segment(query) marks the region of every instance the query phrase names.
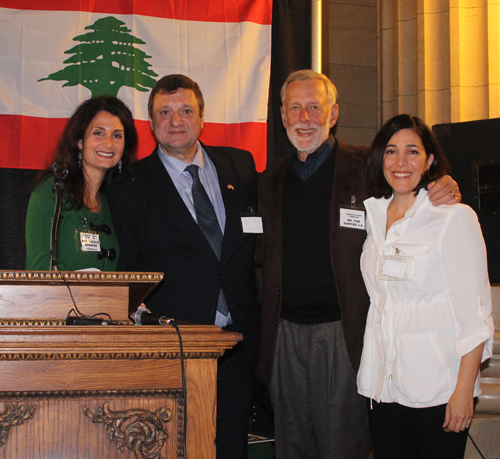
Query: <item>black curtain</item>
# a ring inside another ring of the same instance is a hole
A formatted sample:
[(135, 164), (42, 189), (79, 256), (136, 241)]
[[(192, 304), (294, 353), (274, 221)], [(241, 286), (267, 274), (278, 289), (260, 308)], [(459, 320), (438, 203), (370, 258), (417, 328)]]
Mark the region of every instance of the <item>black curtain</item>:
[(10, 169), (0, 168), (0, 270), (20, 269), (24, 269), (25, 259), (25, 223), (26, 211), (32, 184), (38, 171), (21, 169)]
[(271, 164), (281, 157), (286, 155), (291, 146), (289, 142), (282, 124), (280, 110), (281, 104), (280, 91), (283, 84), (290, 73), (297, 70), (311, 68), (311, 61), (312, 57), (311, 50), (312, 42), (311, 38), (312, 28), (311, 23), (312, 15), (311, 0), (273, 0), (272, 40), (270, 86), (268, 112), (268, 123), (267, 128), (268, 138), (267, 165)]
[[(290, 147), (285, 131), (282, 125), (280, 111), (281, 102), (280, 97), (280, 89), (289, 74), (297, 70), (311, 67), (311, 0), (273, 0), (273, 7), (271, 71), (268, 116), (268, 149), (267, 164), (271, 164), (277, 159), (286, 154)], [(25, 222), (26, 210), (33, 181), (38, 171), (21, 169), (12, 169), (0, 168), (0, 270), (19, 269), (24, 269), (25, 255)]]

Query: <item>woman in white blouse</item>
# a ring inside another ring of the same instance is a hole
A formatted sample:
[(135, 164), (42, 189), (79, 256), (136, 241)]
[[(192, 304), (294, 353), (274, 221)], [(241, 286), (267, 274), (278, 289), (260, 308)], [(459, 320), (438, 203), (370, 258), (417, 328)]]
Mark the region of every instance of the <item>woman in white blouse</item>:
[(463, 458), (468, 430), (474, 410), (473, 398), (480, 394), (478, 379), (480, 362), (491, 356), (493, 331), (490, 290), (484, 241), (476, 215), (472, 209), (462, 204), (435, 207), (428, 201), (426, 188), (429, 183), (449, 172), (449, 166), (436, 139), (430, 130), (419, 118), (399, 114), (387, 122), (374, 139), (367, 171), (368, 186), (373, 197), (364, 202), (367, 215), (367, 236), (361, 259), (361, 268), (371, 303), (367, 319), (362, 358), (357, 380), (359, 393), (370, 399), (370, 425), (377, 459), (400, 458), (412, 459)]

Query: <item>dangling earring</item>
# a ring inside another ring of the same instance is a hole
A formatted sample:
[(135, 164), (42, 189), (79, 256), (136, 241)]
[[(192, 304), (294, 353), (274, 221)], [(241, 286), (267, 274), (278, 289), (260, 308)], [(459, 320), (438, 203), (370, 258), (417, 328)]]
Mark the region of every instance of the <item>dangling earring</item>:
[(83, 160), (82, 150), (80, 147), (78, 155), (78, 167), (81, 168), (82, 168)]
[(122, 172), (122, 160), (120, 160), (118, 164), (118, 173), (121, 174)]

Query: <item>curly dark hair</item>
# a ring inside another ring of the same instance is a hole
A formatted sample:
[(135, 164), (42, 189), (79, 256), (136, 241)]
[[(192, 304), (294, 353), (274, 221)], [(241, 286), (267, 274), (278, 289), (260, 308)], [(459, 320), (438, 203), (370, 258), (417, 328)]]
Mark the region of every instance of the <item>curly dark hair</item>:
[[(53, 159), (48, 167), (40, 173), (35, 182), (35, 187), (52, 175), (54, 162), (59, 170), (68, 169), (68, 176), (65, 182), (64, 193), (71, 205), (79, 209), (84, 205), (85, 189), (85, 180), (83, 170), (78, 164), (78, 155), (80, 150), (78, 144), (80, 140), (84, 139), (87, 128), (98, 113), (107, 112), (119, 118), (124, 128), (125, 145), (122, 156), (122, 177), (127, 177), (131, 164), (136, 161), (138, 138), (132, 113), (125, 103), (113, 96), (100, 96), (86, 100), (80, 104), (67, 123), (58, 142)], [(118, 165), (107, 171), (99, 191), (105, 191), (112, 181), (119, 176)]]
[(403, 129), (411, 129), (418, 135), (421, 140), (427, 157), (431, 154), (435, 155), (429, 170), (425, 171), (419, 183), (413, 191), (416, 195), (421, 188), (426, 188), (428, 184), (444, 175), (450, 174), (451, 169), (437, 138), (430, 129), (420, 118), (405, 114), (401, 114), (394, 117), (387, 121), (377, 134), (374, 139), (370, 149), (370, 155), (367, 163), (366, 174), (366, 178), (367, 184), (370, 194), (376, 198), (388, 198), (392, 196), (393, 191), (385, 178), (383, 169), (385, 150), (387, 144), (394, 134)]
[(200, 112), (199, 114), (202, 118), (204, 110), (204, 97), (198, 84), (190, 78), (181, 74), (172, 74), (163, 77), (157, 81), (150, 93), (148, 103), (148, 112), (150, 117), (153, 118), (153, 105), (156, 94), (169, 94), (176, 93), (179, 88), (192, 90), (198, 102)]

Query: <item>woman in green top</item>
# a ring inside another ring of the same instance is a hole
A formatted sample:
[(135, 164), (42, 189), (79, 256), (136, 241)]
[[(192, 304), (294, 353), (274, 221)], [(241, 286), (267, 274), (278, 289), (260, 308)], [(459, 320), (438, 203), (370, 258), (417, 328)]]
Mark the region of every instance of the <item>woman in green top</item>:
[[(60, 170), (68, 169), (68, 176), (64, 183), (62, 212), (58, 232), (58, 266), (60, 270), (72, 270), (95, 268), (104, 271), (116, 270), (119, 254), (119, 247), (104, 192), (113, 180), (127, 175), (129, 167), (136, 158), (137, 135), (132, 114), (126, 105), (116, 97), (102, 96), (85, 101), (79, 106), (66, 125), (55, 152), (54, 162)], [(50, 246), (52, 218), (54, 213), (55, 203), (53, 188), (53, 170), (51, 165), (39, 175), (29, 202), (26, 223), (26, 270), (49, 270), (51, 258)]]

